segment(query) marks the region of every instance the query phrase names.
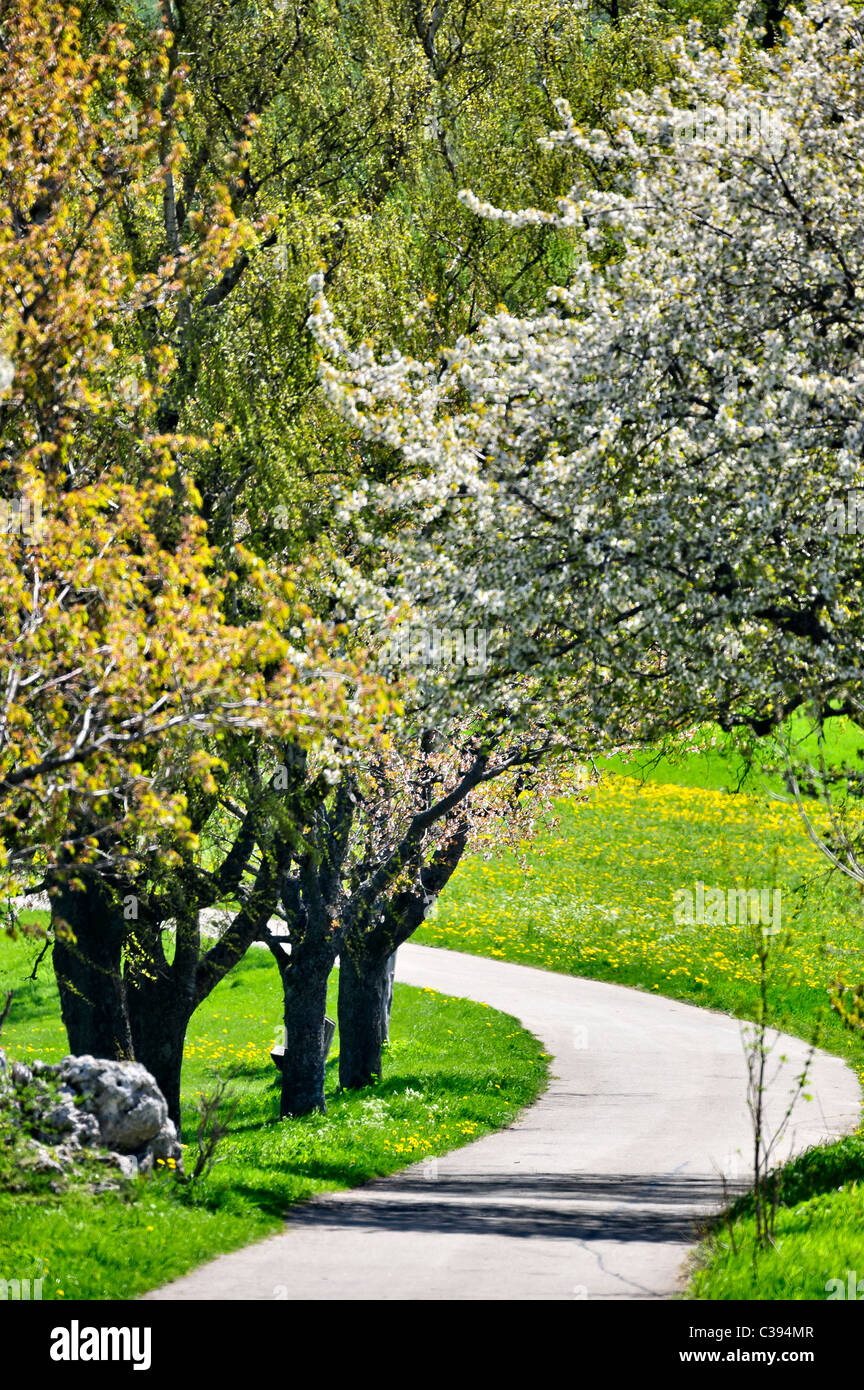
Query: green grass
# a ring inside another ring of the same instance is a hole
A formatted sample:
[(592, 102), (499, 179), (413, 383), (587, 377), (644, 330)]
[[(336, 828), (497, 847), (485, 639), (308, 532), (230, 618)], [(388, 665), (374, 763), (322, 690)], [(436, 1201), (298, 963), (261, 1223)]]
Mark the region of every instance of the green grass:
[[(734, 784), (738, 770), (700, 753), (652, 771), (645, 757), (620, 764), (623, 773), (606, 777), (583, 804), (570, 799), (559, 804), (560, 822), (529, 851), (525, 872), (515, 854), (463, 862), (419, 941), (628, 985), (751, 1019), (759, 1012), (759, 970), (754, 932), (749, 926), (676, 924), (673, 915), (675, 891), (702, 883), (720, 888), (781, 886), (784, 932), (773, 940), (769, 995), (772, 1023), (809, 1041), (819, 1019), (819, 1044), (864, 1073), (864, 1039), (846, 1030), (828, 1005), (829, 984), (837, 977), (856, 983), (864, 977), (864, 909), (860, 895), (848, 881), (827, 878), (824, 861), (807, 839), (795, 807), (751, 794), (730, 795), (719, 788)], [(752, 1221), (744, 1210), (737, 1215), (735, 1255), (727, 1232), (719, 1231), (703, 1249), (690, 1294), (702, 1298), (826, 1298), (825, 1281), (857, 1268), (864, 1279), (864, 1229), (858, 1180), (864, 1176), (864, 1141), (860, 1135), (815, 1152), (787, 1179), (778, 1226), (778, 1249), (761, 1257), (754, 1273)], [(834, 758), (854, 752), (855, 740), (846, 732), (834, 742)]]
[[(544, 1088), (548, 1063), (539, 1045), (516, 1021), (485, 1006), (397, 984), (391, 1036), (382, 1083), (363, 1091), (339, 1094), (336, 1074), (337, 1036), (328, 1066), (327, 1114), (279, 1122), (277, 1074), (268, 1056), (280, 1014), (280, 985), (268, 953), (252, 950), (193, 1016), (184, 1073), (184, 1134), (193, 1134), (195, 1095), (212, 1086), (212, 1073), (236, 1064), (242, 1069), (234, 1089), (240, 1103), (218, 1163), (207, 1178), (183, 1188), (165, 1171), (116, 1193), (0, 1193), (0, 1278), (44, 1278), (43, 1298), (128, 1299), (181, 1274), (205, 1260), (278, 1230), (292, 1204), (321, 1191), (348, 1187), (466, 1143), (510, 1122)], [(0, 940), (0, 991), (17, 986), (13, 1008), (2, 1039), (10, 1058), (57, 1060), (67, 1049), (50, 962), (44, 960), (35, 983), (25, 981), (38, 949), (30, 940)], [(329, 1009), (335, 1018), (335, 975)]]
[(753, 1218), (739, 1218), (735, 1224), (737, 1254), (730, 1249), (728, 1236), (711, 1243), (706, 1256), (709, 1265), (694, 1276), (688, 1296), (705, 1300), (824, 1300), (836, 1295), (829, 1281), (839, 1279), (845, 1289), (849, 1270), (860, 1271), (855, 1277), (864, 1279), (864, 1236), (864, 1186), (854, 1181), (841, 1187), (828, 1196), (820, 1196), (793, 1207), (784, 1205), (778, 1215), (774, 1246), (759, 1254), (756, 1265), (753, 1261)]
[[(706, 726), (699, 732), (696, 749), (691, 737), (670, 739), (665, 750), (649, 750), (600, 760), (599, 765), (604, 772), (622, 774), (653, 783), (737, 792), (744, 790), (756, 795), (785, 792), (784, 782), (776, 769), (779, 746), (769, 739), (755, 740), (747, 758), (732, 735), (726, 735), (717, 726)], [(818, 761), (822, 755), (828, 767), (847, 765), (860, 768), (864, 751), (860, 729), (845, 719), (828, 720), (822, 741), (813, 732), (811, 722), (800, 713), (790, 719), (784, 729), (784, 739), (797, 759)]]
[[(515, 853), (494, 860), (472, 859), (461, 865), (434, 915), (417, 935), (420, 941), (654, 991), (751, 1019), (758, 1005), (759, 971), (754, 930), (747, 925), (675, 924), (675, 892), (702, 882), (712, 888), (780, 886), (784, 932), (774, 943), (769, 994), (774, 1022), (809, 1039), (817, 1012), (826, 1007), (829, 982), (841, 972), (850, 980), (864, 976), (864, 913), (859, 895), (842, 881), (826, 881), (823, 861), (805, 837), (794, 808), (741, 795), (611, 777), (583, 803), (561, 802), (559, 826), (542, 836), (523, 870)], [(864, 1064), (862, 1044), (826, 1009), (820, 1044), (859, 1065)]]
[(806, 1300), (838, 1298), (838, 1291), (828, 1281), (841, 1280), (843, 1290), (839, 1298), (847, 1298), (848, 1272), (855, 1271), (855, 1280), (864, 1279), (864, 1147), (859, 1136), (853, 1136), (808, 1152), (784, 1167), (782, 1197), (777, 1216), (774, 1245), (756, 1253), (752, 1200), (745, 1198), (733, 1210), (732, 1234), (725, 1223), (706, 1241), (696, 1255), (688, 1297), (709, 1300)]

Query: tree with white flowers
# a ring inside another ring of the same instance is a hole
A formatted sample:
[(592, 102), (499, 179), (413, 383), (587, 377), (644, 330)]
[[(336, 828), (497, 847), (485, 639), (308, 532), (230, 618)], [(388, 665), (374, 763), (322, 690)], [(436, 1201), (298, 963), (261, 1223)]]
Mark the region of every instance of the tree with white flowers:
[(461, 195), (478, 216), (522, 228), (541, 223), (569, 232), (585, 252), (572, 277), (533, 315), (498, 313), (429, 362), (349, 346), (316, 279), (310, 321), (326, 359), (321, 373), (333, 404), (366, 438), (397, 451), (409, 468), (385, 487), (366, 486), (345, 499), (344, 514), (369, 520), (393, 513), (423, 518), (422, 532), (381, 576), (447, 625), (497, 631), (480, 681), (485, 691), (530, 668), (545, 695), (546, 714), (566, 725), (573, 712), (560, 694), (564, 678), (593, 673), (593, 717), (611, 732), (637, 709), (644, 733), (708, 717), (765, 731), (807, 701), (823, 713), (856, 713), (864, 635), (864, 555), (856, 522), (864, 437), (864, 54), (854, 11), (832, 0), (789, 10), (778, 45), (760, 49), (744, 4), (716, 50), (702, 40), (697, 24), (667, 45), (674, 77), (650, 93), (627, 92), (604, 130), (582, 131), (560, 101), (561, 128), (548, 141), (574, 159), (574, 186), (553, 210), (502, 210)]

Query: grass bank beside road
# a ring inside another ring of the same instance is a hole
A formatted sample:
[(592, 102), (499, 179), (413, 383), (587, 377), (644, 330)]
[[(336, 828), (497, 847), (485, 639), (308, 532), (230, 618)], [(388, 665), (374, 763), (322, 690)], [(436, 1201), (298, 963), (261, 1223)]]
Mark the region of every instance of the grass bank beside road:
[[(279, 1122), (277, 1073), (269, 1057), (281, 1010), (281, 987), (268, 952), (252, 950), (193, 1016), (184, 1074), (184, 1137), (194, 1137), (196, 1093), (212, 1090), (212, 1074), (236, 1066), (241, 1070), (234, 1088), (239, 1105), (210, 1176), (183, 1187), (167, 1171), (97, 1194), (72, 1188), (57, 1195), (45, 1179), (27, 1191), (0, 1190), (0, 1279), (43, 1279), (43, 1299), (127, 1299), (165, 1283), (206, 1260), (278, 1230), (292, 1204), (323, 1191), (346, 1187), (392, 1172), (422, 1158), (446, 1152), (507, 1124), (544, 1087), (548, 1065), (539, 1043), (514, 1020), (483, 1005), (401, 985), (395, 990), (392, 1039), (381, 1084), (360, 1092), (339, 1093), (337, 1081), (338, 1034), (328, 1063), (327, 1114)], [(49, 961), (43, 961), (35, 983), (27, 980), (37, 949), (32, 942), (0, 939), (0, 990), (17, 990), (2, 1042), (10, 1058), (57, 1060), (68, 1050)], [(329, 1009), (335, 1018), (335, 976)]]

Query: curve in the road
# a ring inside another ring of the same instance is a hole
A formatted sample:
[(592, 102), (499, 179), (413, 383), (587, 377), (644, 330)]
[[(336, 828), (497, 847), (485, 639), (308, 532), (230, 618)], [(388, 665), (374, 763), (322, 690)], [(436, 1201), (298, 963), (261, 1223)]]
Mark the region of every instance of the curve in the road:
[[(486, 1003), (519, 1019), (551, 1053), (553, 1080), (543, 1096), (510, 1127), (459, 1150), (350, 1191), (323, 1196), (292, 1210), (284, 1233), (209, 1263), (146, 1297), (166, 1299), (655, 1299), (670, 1297), (681, 1287), (682, 1265), (695, 1239), (695, 1222), (721, 1204), (724, 1176), (733, 1183), (745, 1181), (753, 1136), (746, 1104), (746, 1069), (739, 1021), (636, 990), (469, 955), (408, 944), (399, 953), (398, 979)], [(853, 1072), (838, 1058), (816, 1053), (808, 1089), (813, 1099), (796, 1103), (780, 1156), (853, 1130), (860, 1119), (860, 1090)], [(807, 1054), (806, 1043), (782, 1036), (773, 1055), (786, 1057), (770, 1086), (769, 1115), (777, 1123)]]

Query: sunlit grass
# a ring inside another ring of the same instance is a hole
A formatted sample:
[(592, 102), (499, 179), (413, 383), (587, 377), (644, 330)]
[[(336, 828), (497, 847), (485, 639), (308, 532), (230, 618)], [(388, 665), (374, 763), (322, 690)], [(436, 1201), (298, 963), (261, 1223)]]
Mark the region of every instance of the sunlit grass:
[[(487, 861), (477, 857), (460, 866), (435, 916), (424, 925), (419, 941), (640, 987), (751, 1018), (757, 1005), (759, 972), (754, 929), (749, 923), (675, 924), (675, 892), (702, 883), (712, 888), (781, 888), (783, 933), (775, 940), (770, 997), (776, 1023), (809, 1038), (817, 1011), (826, 1009), (828, 985), (841, 972), (849, 980), (864, 972), (864, 912), (859, 894), (843, 881), (826, 879), (825, 862), (807, 839), (794, 807), (745, 795), (610, 777), (582, 803), (561, 802), (559, 827), (533, 847), (525, 871), (514, 854)], [(864, 1059), (859, 1042), (826, 1010), (822, 1044), (857, 1062)]]
[[(128, 1298), (163, 1283), (211, 1257), (278, 1230), (292, 1204), (319, 1191), (344, 1188), (462, 1145), (509, 1122), (543, 1087), (548, 1066), (539, 1044), (513, 1020), (483, 1005), (397, 984), (391, 1038), (382, 1083), (360, 1092), (339, 1093), (337, 1081), (338, 1034), (328, 1066), (327, 1114), (279, 1122), (277, 1073), (269, 1057), (280, 1013), (280, 984), (268, 952), (252, 951), (199, 1009), (193, 1019), (184, 1074), (184, 1134), (194, 1136), (196, 1094), (212, 1087), (212, 1073), (240, 1067), (234, 1089), (240, 1105), (211, 1175), (192, 1186), (181, 1187), (165, 1172), (113, 1193), (0, 1194), (0, 1278), (43, 1278), (43, 1298)], [(2, 1039), (11, 1058), (56, 1060), (68, 1051), (49, 963), (44, 961), (35, 984), (25, 981), (37, 949), (32, 943), (0, 941), (0, 990), (17, 985), (13, 1010)], [(335, 976), (329, 1006), (335, 1018)]]
[(854, 1136), (811, 1151), (785, 1166), (782, 1199), (777, 1215), (774, 1243), (756, 1252), (754, 1223), (748, 1199), (741, 1202), (731, 1232), (725, 1222), (698, 1252), (689, 1296), (711, 1300), (781, 1300), (846, 1299), (849, 1295), (849, 1273), (853, 1273), (853, 1296), (858, 1297), (857, 1281), (864, 1278), (862, 1231), (864, 1227), (864, 1149), (860, 1137)]

